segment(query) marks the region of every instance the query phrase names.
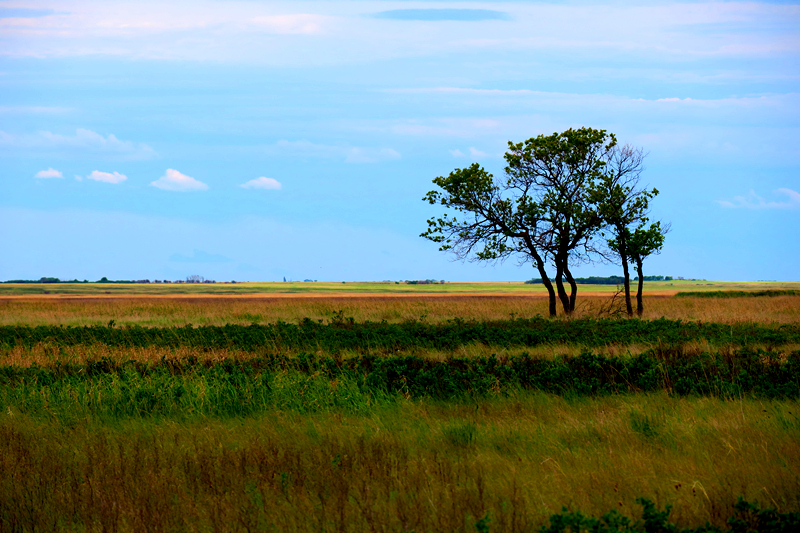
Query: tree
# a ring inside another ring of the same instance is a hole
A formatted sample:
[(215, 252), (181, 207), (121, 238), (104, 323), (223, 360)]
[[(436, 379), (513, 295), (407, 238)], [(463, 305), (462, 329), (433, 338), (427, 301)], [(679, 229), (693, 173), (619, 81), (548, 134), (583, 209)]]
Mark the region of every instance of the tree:
[[(592, 239), (604, 223), (590, 195), (595, 183), (602, 178), (606, 163), (616, 144), (616, 137), (603, 130), (580, 128), (546, 136), (541, 135), (518, 144), (509, 143), (509, 149), (505, 157), (507, 163), (506, 172), (510, 181), (533, 197), (533, 201), (539, 206), (544, 229), (539, 245), (551, 259), (556, 271), (555, 280), (559, 298), (565, 313), (570, 314), (574, 311), (577, 294), (577, 284), (570, 270), (570, 264), (588, 260), (595, 251), (592, 246)], [(570, 284), (570, 295), (566, 293), (563, 283), (564, 278)]]
[(555, 292), (545, 269), (546, 253), (538, 247), (541, 236), (539, 207), (531, 201), (524, 190), (517, 188), (510, 180), (502, 184), (475, 162), (468, 168), (455, 170), (446, 177), (437, 177), (432, 182), (442, 189), (431, 191), (422, 199), (433, 205), (437, 204), (463, 214), (465, 218), (460, 220), (445, 213), (442, 217), (427, 220), (428, 228), (421, 236), (441, 245), (438, 250), (453, 252), (457, 258), (481, 261), (498, 261), (515, 254), (523, 262), (532, 261), (540, 274), (549, 295), (549, 312), (551, 316), (556, 316), (556, 301)]
[(630, 240), (631, 236), (630, 227), (646, 223), (650, 200), (659, 193), (656, 189), (648, 190), (639, 188), (640, 177), (644, 169), (643, 162), (645, 155), (642, 150), (626, 145), (621, 147), (615, 146), (609, 152), (603, 175), (592, 185), (590, 195), (605, 226), (602, 236), (610, 235), (606, 242), (608, 248), (618, 259), (623, 269), (623, 283), (627, 316), (633, 316), (630, 289), (630, 277), (628, 265), (632, 261)]
[[(649, 202), (660, 193), (656, 188), (649, 190), (639, 187), (639, 182), (644, 169), (643, 162), (645, 155), (642, 149), (627, 145), (620, 147), (614, 146), (609, 153), (603, 176), (592, 185), (591, 197), (605, 225), (605, 229), (609, 234), (606, 244), (609, 250), (617, 257), (623, 268), (623, 278), (626, 309), (628, 316), (633, 315), (630, 291), (629, 264), (636, 264), (638, 276), (637, 303), (637, 314), (641, 317), (643, 310), (643, 301), (642, 297), (643, 285), (642, 262), (649, 255), (659, 252), (663, 245), (665, 235), (669, 229), (668, 225), (662, 228), (660, 221), (648, 226)], [(606, 237), (605, 231), (601, 234)]]
[[(545, 136), (541, 135), (518, 144), (510, 143), (506, 156), (506, 181), (498, 181), (476, 163), (465, 169), (456, 169), (447, 177), (437, 177), (433, 181), (442, 191), (430, 191), (423, 199), (464, 214), (463, 220), (446, 215), (428, 220), (428, 230), (420, 235), (439, 244), (442, 251), (451, 251), (460, 259), (497, 261), (515, 255), (523, 262), (531, 261), (535, 265), (548, 292), (550, 316), (556, 316), (556, 290), (565, 314), (571, 314), (575, 308), (577, 285), (570, 271), (570, 261), (586, 260), (592, 252), (591, 239), (604, 223), (590, 199), (591, 185), (600, 179), (609, 152), (616, 144), (615, 138), (602, 130), (583, 128)], [(550, 262), (556, 267), (555, 290), (544, 267)], [(570, 284), (570, 294), (565, 293), (563, 278)]]
[(665, 236), (670, 230), (670, 225), (666, 224), (662, 227), (661, 222), (658, 221), (645, 228), (645, 222), (628, 235), (629, 249), (629, 256), (636, 265), (638, 278), (637, 301), (637, 315), (641, 317), (643, 313), (643, 284), (644, 278), (642, 268), (643, 260), (650, 255), (659, 253), (663, 247)]

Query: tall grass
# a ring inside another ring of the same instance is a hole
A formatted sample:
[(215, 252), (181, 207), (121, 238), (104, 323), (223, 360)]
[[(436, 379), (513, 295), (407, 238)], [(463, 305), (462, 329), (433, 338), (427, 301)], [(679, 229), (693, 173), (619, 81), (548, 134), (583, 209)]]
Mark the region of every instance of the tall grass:
[[(192, 324), (207, 325), (266, 323), (282, 321), (295, 323), (303, 319), (330, 321), (339, 313), (361, 322), (365, 321), (397, 323), (412, 320), (422, 320), (433, 323), (446, 321), (458, 317), (468, 320), (503, 320), (513, 317), (524, 318), (548, 314), (546, 297), (540, 296), (442, 295), (418, 295), (404, 297), (372, 296), (307, 297), (300, 295), (295, 297), (271, 298), (134, 298), (121, 296), (113, 299), (0, 299), (0, 325), (104, 325), (112, 320), (118, 325), (167, 326)], [(800, 295), (765, 298), (716, 298), (653, 296), (645, 298), (645, 319), (664, 318), (709, 322), (734, 323), (788, 323), (800, 321)], [(578, 300), (577, 317), (590, 318), (600, 316), (608, 296), (587, 296)]]
[(473, 403), (410, 401), (376, 407), (362, 414), (338, 410), (308, 415), (282, 410), (261, 416), (222, 420), (198, 418), (184, 420), (135, 418), (103, 423), (87, 419), (61, 425), (6, 412), (0, 418), (0, 530), (40, 531), (474, 531), (477, 521), (487, 516), (492, 531), (530, 531), (564, 506), (598, 516), (613, 508), (638, 517), (637, 496), (646, 495), (660, 507), (673, 504), (672, 519), (682, 526), (723, 525), (738, 495), (785, 512), (800, 510), (800, 421), (797, 401), (729, 401), (710, 398), (676, 399), (663, 394), (566, 399), (539, 393), (521, 393), (515, 396)]

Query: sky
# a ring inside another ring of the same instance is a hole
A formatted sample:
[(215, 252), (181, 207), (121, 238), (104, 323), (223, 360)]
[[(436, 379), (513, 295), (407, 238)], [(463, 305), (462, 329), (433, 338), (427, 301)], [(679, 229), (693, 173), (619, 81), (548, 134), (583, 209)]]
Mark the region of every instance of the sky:
[[(645, 274), (714, 280), (799, 280), (800, 269), (800, 4), (791, 2), (591, 1), (230, 1), (0, 0), (0, 280), (57, 277), (64, 279), (181, 279), (194, 274), (221, 281), (444, 279), (450, 281), (512, 281), (539, 277), (532, 267), (510, 259), (500, 265), (459, 261), (419, 235), (441, 210), (422, 201), (434, 178), (477, 162), (502, 179), (507, 144), (584, 125), (614, 133), (619, 141), (647, 151), (642, 184), (659, 189), (651, 216), (672, 223), (662, 253), (645, 261)], [(599, 263), (578, 265), (574, 273), (581, 276), (622, 274), (620, 265)]]

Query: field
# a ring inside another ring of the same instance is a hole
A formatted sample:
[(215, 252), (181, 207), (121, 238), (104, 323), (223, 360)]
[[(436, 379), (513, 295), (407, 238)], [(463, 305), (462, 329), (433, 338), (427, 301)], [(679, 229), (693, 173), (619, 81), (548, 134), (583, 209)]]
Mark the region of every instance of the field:
[(619, 319), (608, 302), (616, 287), (581, 286), (577, 317), (549, 320), (541, 288), (522, 284), (218, 284), (209, 286), (73, 284), (0, 286), (0, 531), (534, 531), (589, 530), (596, 517), (619, 526), (627, 516), (638, 531), (667, 520), (681, 528), (714, 527), (727, 532), (731, 516), (757, 531), (770, 521), (790, 532), (800, 518), (800, 295), (676, 297), (677, 292), (798, 290), (800, 283), (675, 282), (647, 282), (644, 320)]

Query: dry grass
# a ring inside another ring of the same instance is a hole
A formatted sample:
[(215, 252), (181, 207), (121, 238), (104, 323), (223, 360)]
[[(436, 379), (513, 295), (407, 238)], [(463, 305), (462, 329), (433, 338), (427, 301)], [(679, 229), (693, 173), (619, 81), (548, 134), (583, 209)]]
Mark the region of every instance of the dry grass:
[[(262, 352), (242, 351), (228, 348), (216, 349), (203, 349), (187, 347), (111, 347), (101, 344), (92, 345), (58, 346), (41, 343), (30, 347), (17, 346), (0, 350), (0, 366), (23, 367), (38, 366), (44, 368), (60, 365), (81, 365), (106, 359), (118, 362), (135, 361), (148, 364), (157, 364), (163, 361), (185, 361), (190, 358), (202, 363), (240, 362), (274, 353), (265, 348)], [(561, 356), (576, 357), (588, 349), (582, 346), (571, 344), (552, 344), (524, 347), (511, 347), (489, 346), (479, 343), (473, 343), (451, 350), (419, 349), (401, 350), (370, 350), (370, 354), (386, 357), (413, 356), (441, 361), (452, 358), (489, 357), (493, 355), (500, 357), (510, 357), (525, 354), (537, 359), (551, 360)], [(591, 353), (613, 357), (625, 357), (638, 355), (656, 347), (648, 344), (627, 344), (621, 341), (616, 344), (590, 348)], [(713, 345), (705, 340), (694, 340), (683, 344), (681, 352), (686, 355), (698, 355), (704, 353), (732, 354), (741, 347), (734, 344), (721, 346)], [(800, 344), (762, 346), (750, 345), (751, 348), (761, 348), (778, 357), (800, 350)], [(364, 354), (343, 350), (336, 355), (345, 359)], [(281, 355), (292, 356), (297, 352), (282, 349)]]
[[(313, 320), (329, 320), (339, 311), (360, 321), (377, 321), (400, 322), (410, 320), (445, 321), (455, 317), (478, 320), (501, 320), (547, 315), (547, 299), (540, 296), (498, 295), (439, 295), (385, 296), (344, 296), (328, 297), (286, 296), (278, 298), (209, 297), (175, 298), (122, 297), (110, 299), (88, 298), (30, 298), (0, 299), (0, 325), (83, 325), (106, 324), (113, 319), (118, 325), (135, 324), (146, 326), (250, 324), (281, 321), (296, 322), (307, 317)], [(651, 295), (645, 299), (645, 319), (664, 318), (726, 323), (748, 322), (757, 323), (791, 323), (800, 321), (800, 296), (716, 299), (712, 298), (677, 298)], [(608, 300), (608, 296), (585, 296), (578, 300), (577, 316), (592, 317), (604, 314), (600, 310)]]
[(282, 413), (255, 419), (177, 423), (129, 421), (107, 426), (88, 422), (65, 428), (22, 418), (9, 411), (0, 420), (0, 506), (7, 516), (15, 516), (31, 530), (69, 529), (74, 522), (91, 531), (241, 531), (250, 530), (313, 531), (474, 531), (476, 519), (489, 515), (492, 531), (528, 531), (564, 506), (597, 516), (613, 508), (636, 517), (640, 512), (634, 498), (645, 495), (660, 505), (674, 504), (672, 518), (685, 528), (709, 522), (722, 526), (738, 496), (784, 511), (800, 511), (800, 421), (797, 401), (727, 402), (709, 398), (677, 399), (660, 394), (573, 400), (535, 393), (473, 405), (408, 402), (364, 416), (348, 416), (338, 413), (304, 416)]
[[(108, 297), (137, 295), (153, 297), (182, 295), (189, 297), (201, 295), (216, 295), (224, 297), (247, 296), (304, 296), (356, 295), (373, 294), (377, 295), (474, 294), (546, 294), (545, 286), (538, 284), (526, 284), (522, 282), (453, 282), (417, 285), (392, 282), (315, 282), (311, 283), (250, 282), (231, 284), (136, 284), (90, 283), (24, 284), (0, 283), (0, 297), (28, 295), (55, 295)], [(646, 291), (652, 294), (673, 294), (678, 291), (800, 289), (800, 282), (763, 282), (699, 281), (676, 280), (667, 282), (645, 282)], [(582, 293), (612, 293), (616, 287), (607, 285), (581, 285)]]

